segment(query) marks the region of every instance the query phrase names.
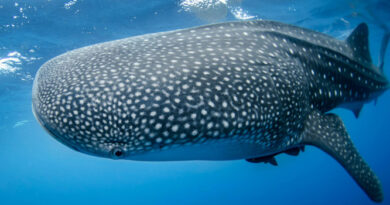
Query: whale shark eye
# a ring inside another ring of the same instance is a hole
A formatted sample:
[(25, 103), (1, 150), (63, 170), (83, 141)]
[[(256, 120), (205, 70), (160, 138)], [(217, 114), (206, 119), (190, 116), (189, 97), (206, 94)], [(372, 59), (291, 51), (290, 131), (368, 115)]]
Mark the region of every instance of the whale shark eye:
[(116, 159), (118, 159), (124, 157), (124, 152), (121, 148), (115, 147), (117, 148), (113, 148), (111, 152), (112, 157)]

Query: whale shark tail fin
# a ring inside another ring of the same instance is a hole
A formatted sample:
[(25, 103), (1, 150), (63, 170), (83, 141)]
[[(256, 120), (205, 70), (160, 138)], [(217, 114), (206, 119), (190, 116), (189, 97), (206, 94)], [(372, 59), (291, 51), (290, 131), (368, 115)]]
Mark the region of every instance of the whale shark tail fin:
[(369, 33), (367, 24), (365, 23), (361, 23), (356, 27), (346, 40), (347, 44), (350, 46), (353, 51), (353, 56), (357, 59), (359, 59), (365, 61), (369, 63), (372, 63), (371, 54), (370, 56), (369, 48), (368, 37)]
[(354, 146), (345, 128), (343, 123), (339, 117), (333, 114), (323, 114), (317, 111), (311, 113), (306, 121), (302, 143), (306, 145), (314, 145), (327, 153), (337, 160), (346, 170), (371, 199), (376, 202), (381, 202), (383, 199), (383, 193), (379, 179), (360, 155)]

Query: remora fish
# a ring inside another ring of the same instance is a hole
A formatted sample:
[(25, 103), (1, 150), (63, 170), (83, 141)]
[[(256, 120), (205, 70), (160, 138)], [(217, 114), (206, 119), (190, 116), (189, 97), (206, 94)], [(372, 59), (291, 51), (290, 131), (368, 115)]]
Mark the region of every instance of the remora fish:
[(80, 152), (102, 157), (138, 160), (223, 160), (246, 159), (251, 162), (269, 162), (276, 165), (273, 155), (284, 152), (296, 155), (304, 145), (313, 145), (328, 153), (342, 165), (372, 200), (379, 202), (384, 200), (379, 180), (356, 150), (340, 118), (327, 112), (336, 107), (350, 108), (357, 116), (364, 103), (375, 99), (388, 88), (389, 84), (382, 71), (373, 65), (368, 48), (368, 26), (361, 23), (344, 42), (320, 33), (276, 22), (256, 20), (243, 22), (230, 22), (127, 38), (80, 48), (51, 59), (38, 70), (33, 87), (33, 110), (37, 119), (46, 130), (59, 141)]

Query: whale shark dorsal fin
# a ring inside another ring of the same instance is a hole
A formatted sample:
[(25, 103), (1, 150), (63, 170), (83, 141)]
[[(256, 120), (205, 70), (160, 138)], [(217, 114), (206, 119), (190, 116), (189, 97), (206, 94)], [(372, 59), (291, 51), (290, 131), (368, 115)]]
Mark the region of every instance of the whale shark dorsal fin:
[(367, 62), (372, 63), (371, 54), (370, 56), (369, 48), (368, 37), (369, 33), (368, 31), (368, 27), (366, 23), (361, 23), (356, 27), (346, 40), (347, 44), (350, 46), (353, 51), (353, 56), (359, 59), (359, 58)]
[(354, 146), (340, 118), (334, 114), (323, 114), (317, 111), (313, 111), (308, 117), (305, 123), (305, 129), (303, 133), (302, 143), (305, 145), (314, 145), (330, 155), (340, 163), (353, 178), (357, 183), (373, 201), (380, 202), (383, 200), (383, 193), (379, 179), (360, 155)]

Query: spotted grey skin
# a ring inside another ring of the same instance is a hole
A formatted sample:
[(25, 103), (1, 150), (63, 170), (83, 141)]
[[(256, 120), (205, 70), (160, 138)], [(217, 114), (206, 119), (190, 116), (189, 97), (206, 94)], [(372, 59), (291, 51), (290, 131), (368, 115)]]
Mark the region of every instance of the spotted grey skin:
[(380, 202), (383, 198), (379, 180), (360, 156), (353, 146), (341, 120), (336, 115), (324, 113), (336, 107), (346, 107), (358, 114), (364, 103), (376, 98), (388, 88), (388, 82), (381, 71), (372, 65), (368, 47), (368, 30), (366, 24), (361, 24), (346, 41), (341, 41), (320, 33), (276, 22), (258, 20), (254, 21), (222, 23), (181, 30), (138, 36), (94, 45), (74, 50), (54, 58), (43, 65), (37, 73), (33, 88), (33, 110), (37, 119), (45, 129), (59, 141), (80, 152), (102, 157), (141, 160), (221, 160), (244, 159), (255, 162), (284, 151), (295, 150), (305, 145), (314, 145), (325, 151), (341, 163), (372, 200)]

